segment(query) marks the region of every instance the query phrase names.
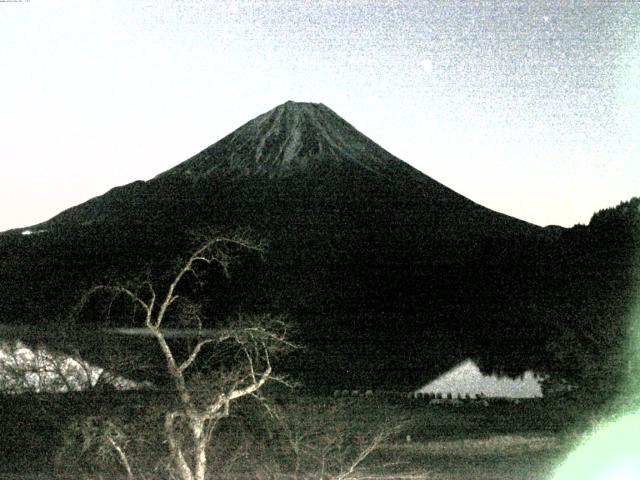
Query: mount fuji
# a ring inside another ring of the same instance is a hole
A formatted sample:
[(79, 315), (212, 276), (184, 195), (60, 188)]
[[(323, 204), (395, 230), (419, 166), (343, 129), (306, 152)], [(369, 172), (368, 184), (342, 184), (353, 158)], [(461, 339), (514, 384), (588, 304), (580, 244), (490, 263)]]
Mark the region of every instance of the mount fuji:
[(516, 373), (537, 366), (545, 327), (532, 312), (540, 283), (539, 257), (562, 229), (540, 227), (480, 206), (391, 155), (323, 104), (287, 102), (253, 119), (198, 154), (151, 179), (117, 187), (40, 224), (0, 233), (1, 322), (44, 327), (71, 308), (82, 289), (106, 277), (124, 278), (145, 271), (166, 272), (187, 247), (193, 231), (249, 228), (255, 237), (265, 239), (269, 245), (264, 263), (251, 258), (240, 262), (230, 280), (212, 280), (206, 302), (212, 323), (237, 311), (285, 313), (297, 325), (301, 343), (306, 347), (293, 364), (308, 383), (320, 385), (379, 385), (416, 387), (470, 356), (490, 368)]

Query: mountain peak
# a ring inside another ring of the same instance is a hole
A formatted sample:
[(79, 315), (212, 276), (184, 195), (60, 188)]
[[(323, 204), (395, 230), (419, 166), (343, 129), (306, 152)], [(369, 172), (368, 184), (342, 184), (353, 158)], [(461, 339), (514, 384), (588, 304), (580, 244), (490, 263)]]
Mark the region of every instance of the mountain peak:
[(300, 102), (289, 100), (277, 107), (273, 110), (280, 109), (303, 110), (307, 109), (328, 108), (322, 103), (304, 102)]
[(248, 122), (227, 136), (198, 154), (159, 176), (178, 175), (202, 178), (223, 175), (250, 175), (255, 174), (278, 177), (318, 167), (333, 168), (338, 165), (351, 165), (380, 173), (388, 168), (390, 163), (401, 162), (358, 131), (328, 107), (321, 103), (287, 101)]

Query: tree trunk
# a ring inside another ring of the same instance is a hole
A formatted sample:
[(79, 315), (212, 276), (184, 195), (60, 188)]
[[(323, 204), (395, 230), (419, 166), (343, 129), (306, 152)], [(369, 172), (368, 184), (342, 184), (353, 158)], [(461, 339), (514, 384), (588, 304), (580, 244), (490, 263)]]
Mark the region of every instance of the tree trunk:
[(185, 458), (181, 448), (176, 441), (174, 428), (173, 424), (174, 420), (174, 412), (165, 415), (165, 433), (169, 446), (172, 459), (176, 470), (175, 472), (180, 479), (181, 480), (194, 480), (194, 475)]
[(192, 425), (192, 430), (194, 438), (195, 449), (194, 453), (195, 469), (195, 480), (204, 480), (207, 467), (206, 447), (207, 441), (207, 437), (204, 433), (204, 421), (201, 419), (191, 419)]

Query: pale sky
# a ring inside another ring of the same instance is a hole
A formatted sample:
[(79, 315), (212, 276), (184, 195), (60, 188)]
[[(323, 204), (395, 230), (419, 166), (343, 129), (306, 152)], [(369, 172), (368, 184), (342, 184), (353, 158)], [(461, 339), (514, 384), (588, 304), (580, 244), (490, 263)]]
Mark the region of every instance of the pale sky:
[(640, 195), (640, 1), (453, 1), (274, 1), (176, 0), (172, 1), (92, 0), (0, 1), (0, 231), (35, 224), (118, 185), (152, 177), (195, 154), (245, 122), (287, 100), (322, 102), (396, 156), (460, 193), (485, 206), (540, 225), (586, 223), (594, 211)]

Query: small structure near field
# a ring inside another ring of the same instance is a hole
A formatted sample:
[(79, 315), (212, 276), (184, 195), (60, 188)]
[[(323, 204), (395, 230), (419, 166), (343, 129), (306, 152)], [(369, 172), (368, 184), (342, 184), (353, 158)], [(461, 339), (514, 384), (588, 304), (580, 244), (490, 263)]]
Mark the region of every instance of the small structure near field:
[(445, 398), (451, 400), (494, 398), (533, 398), (542, 397), (542, 392), (540, 379), (536, 378), (532, 372), (525, 372), (522, 377), (514, 379), (492, 375), (484, 375), (473, 361), (468, 359), (415, 392), (415, 399), (425, 394), (436, 399)]

